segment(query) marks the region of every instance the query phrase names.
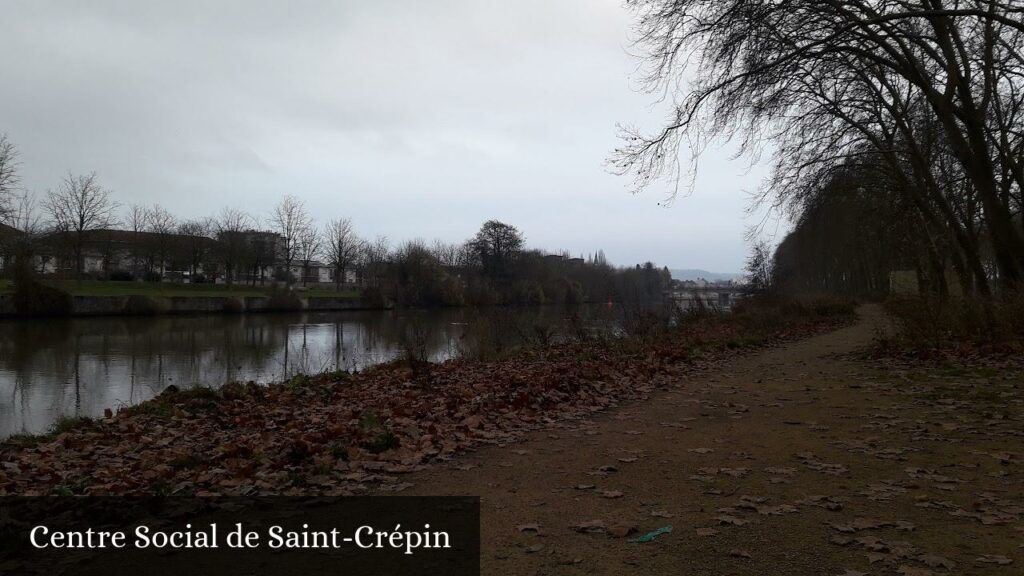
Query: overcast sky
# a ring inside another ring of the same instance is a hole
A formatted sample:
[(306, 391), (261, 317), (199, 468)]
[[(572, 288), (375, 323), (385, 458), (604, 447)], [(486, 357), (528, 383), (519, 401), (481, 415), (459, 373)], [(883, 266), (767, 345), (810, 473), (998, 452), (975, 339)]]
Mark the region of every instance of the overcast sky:
[(496, 218), (520, 227), (532, 247), (586, 254), (603, 248), (611, 262), (624, 265), (649, 260), (672, 267), (738, 271), (745, 257), (744, 229), (760, 220), (743, 212), (765, 172), (712, 148), (702, 159), (696, 191), (668, 208), (660, 206), (669, 183), (637, 196), (629, 194), (629, 179), (610, 174), (602, 163), (617, 144), (616, 123), (654, 127), (664, 115), (652, 96), (638, 92), (631, 77), (638, 62), (630, 54), (631, 15), (618, 0), (518, 0), (510, 3), (473, 0), (397, 0), (373, 2), (251, 0), (148, 2), (6, 0), (0, 20), (0, 128), (20, 150), (24, 187), (42, 193), (56, 186), (64, 173), (95, 171), (121, 204), (158, 202), (180, 217), (209, 216), (229, 204), (265, 216), (284, 193), (299, 195), (318, 219), (349, 216), (362, 235), (461, 241), (471, 236), (484, 220)]

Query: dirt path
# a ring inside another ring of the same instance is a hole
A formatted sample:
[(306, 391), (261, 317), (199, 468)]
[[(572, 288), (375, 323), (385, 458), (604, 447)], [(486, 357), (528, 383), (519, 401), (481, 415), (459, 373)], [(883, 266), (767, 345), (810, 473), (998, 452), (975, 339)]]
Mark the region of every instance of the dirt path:
[[(1020, 458), (1024, 448), (1021, 402), (1022, 374), (1005, 370), (957, 371), (896, 370), (857, 359), (849, 354), (868, 345), (884, 319), (878, 307), (864, 307), (857, 325), (733, 361), (716, 372), (697, 374), (647, 400), (611, 410), (589, 422), (532, 434), (524, 443), (482, 449), (445, 466), (410, 475), (414, 487), (403, 494), (436, 495), (463, 494), (482, 495), (484, 574), (847, 574), (1019, 574), (1024, 568), (1024, 509)], [(671, 524), (673, 532), (648, 543), (634, 543), (602, 533), (579, 533), (570, 526), (598, 519), (613, 532), (634, 525), (642, 534)]]

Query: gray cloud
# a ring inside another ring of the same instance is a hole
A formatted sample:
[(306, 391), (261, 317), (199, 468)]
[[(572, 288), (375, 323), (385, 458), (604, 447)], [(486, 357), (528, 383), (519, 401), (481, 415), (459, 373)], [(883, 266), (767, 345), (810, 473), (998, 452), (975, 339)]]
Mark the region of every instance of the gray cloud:
[(230, 204), (264, 215), (285, 191), (301, 196), (318, 217), (351, 216), (362, 234), (461, 240), (471, 235), (484, 219), (499, 218), (523, 228), (531, 245), (580, 253), (604, 249), (612, 261), (625, 265), (648, 259), (672, 266), (735, 270), (743, 263), (744, 190), (755, 189), (763, 173), (729, 158), (727, 151), (710, 150), (704, 158), (696, 192), (668, 209), (657, 206), (666, 188), (634, 197), (627, 192), (628, 180), (608, 174), (601, 163), (616, 143), (615, 122), (654, 126), (660, 116), (651, 96), (635, 93), (628, 80), (637, 63), (627, 54), (630, 17), (617, 0), (525, 0), (503, 3), (467, 0), (363, 2), (315, 1), (58, 2), (15, 0), (4, 4), (0, 27), (0, 78), (0, 127), (22, 151), (24, 185), (39, 192), (55, 186), (65, 171), (96, 171), (121, 202), (159, 202), (182, 217), (202, 216)]

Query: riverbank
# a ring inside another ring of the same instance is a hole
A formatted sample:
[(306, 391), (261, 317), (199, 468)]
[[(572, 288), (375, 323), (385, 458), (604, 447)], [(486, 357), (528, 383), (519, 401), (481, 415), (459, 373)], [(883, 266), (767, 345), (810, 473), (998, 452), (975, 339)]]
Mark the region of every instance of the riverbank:
[(169, 314), (257, 313), (263, 312), (306, 311), (382, 310), (390, 307), (357, 296), (331, 297), (305, 297), (297, 295), (281, 296), (174, 296), (167, 297), (141, 296), (69, 296), (67, 308), (28, 314), (19, 313), (13, 296), (0, 294), (0, 318), (27, 318), (53, 316), (78, 317), (101, 316), (123, 316)]
[(785, 307), (739, 311), (729, 316), (690, 317), (672, 327), (649, 318), (646, 329), (620, 339), (581, 334), (576, 341), (560, 346), (535, 346), (494, 362), (459, 360), (436, 364), (423, 362), (412, 351), (402, 360), (355, 374), (341, 372), (293, 379), (277, 385), (231, 384), (215, 390), (168, 391), (157, 398), (95, 420), (64, 421), (51, 435), (13, 437), (0, 447), (0, 494), (347, 494), (405, 488), (399, 476), (484, 444), (509, 443), (535, 428), (580, 421), (621, 402), (640, 399), (685, 377), (704, 372), (739, 354), (795, 338), (849, 321), (849, 308)]
[[(41, 280), (40, 284), (60, 290), (72, 296), (95, 297), (147, 296), (152, 297), (268, 297), (281, 289), (268, 285), (253, 285), (244, 283), (228, 284), (203, 283), (191, 284), (171, 282), (114, 281), (110, 280)], [(359, 289), (342, 289), (336, 290), (332, 287), (310, 286), (295, 284), (291, 289), (307, 297), (355, 298), (359, 296)], [(0, 279), (0, 296), (14, 294), (14, 283), (10, 280)]]
[(260, 286), (231, 286), (208, 284), (189, 285), (166, 283), (92, 281), (70, 282), (37, 282), (31, 295), (20, 302), (10, 283), (0, 287), (0, 318), (27, 318), (47, 316), (79, 317), (172, 314), (257, 313), (262, 312), (305, 311), (378, 310), (391, 308), (388, 303), (366, 298), (357, 290), (336, 291), (322, 288), (306, 288), (297, 286), (290, 290)]

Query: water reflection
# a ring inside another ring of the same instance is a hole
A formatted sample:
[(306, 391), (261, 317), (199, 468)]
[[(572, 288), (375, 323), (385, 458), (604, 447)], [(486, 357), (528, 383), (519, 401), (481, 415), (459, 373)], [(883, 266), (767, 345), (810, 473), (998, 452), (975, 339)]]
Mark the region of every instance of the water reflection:
[(184, 388), (199, 385), (218, 385), (231, 381), (275, 382), (296, 374), (338, 369), (358, 370), (397, 357), (405, 348), (414, 347), (436, 362), (484, 347), (504, 347), (535, 334), (534, 326), (545, 326), (561, 334), (584, 327), (612, 327), (617, 310), (595, 305), (570, 311), (555, 307), (497, 309), (484, 312), (471, 310), (407, 311), (122, 318), (62, 319), (0, 322), (0, 437), (22, 432), (44, 432), (61, 416), (100, 416), (105, 409), (128, 405), (153, 397), (171, 384)]

